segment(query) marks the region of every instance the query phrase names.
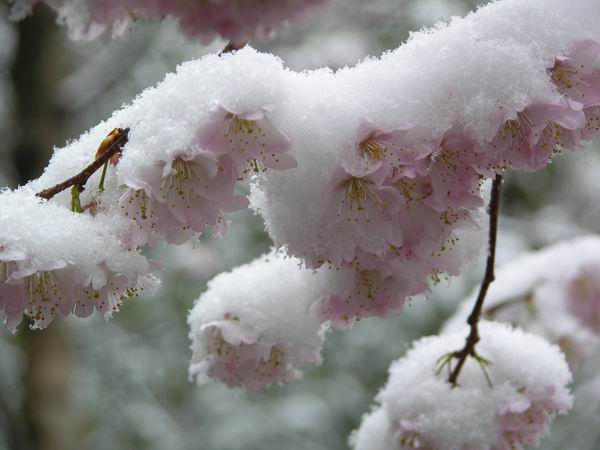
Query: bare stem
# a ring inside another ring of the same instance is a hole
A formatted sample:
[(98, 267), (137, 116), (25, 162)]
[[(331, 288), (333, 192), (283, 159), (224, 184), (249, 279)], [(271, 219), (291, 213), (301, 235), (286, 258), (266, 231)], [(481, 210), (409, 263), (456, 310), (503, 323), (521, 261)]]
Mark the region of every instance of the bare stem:
[(483, 306), (488, 289), (490, 285), (495, 279), (494, 269), (496, 248), (498, 220), (500, 204), (502, 176), (497, 173), (493, 182), (489, 210), (489, 215), (490, 219), (489, 228), (489, 247), (485, 273), (476, 302), (468, 318), (467, 322), (470, 326), (470, 332), (462, 349), (452, 354), (453, 358), (457, 358), (457, 364), (449, 375), (448, 382), (456, 387), (460, 372), (466, 360), (469, 356), (476, 357), (475, 348), (480, 339), (478, 328), (478, 324), (482, 313)]
[(49, 200), (59, 193), (64, 191), (69, 188), (77, 186), (79, 193), (83, 191), (86, 183), (93, 174), (107, 163), (114, 156), (121, 151), (122, 147), (127, 143), (128, 139), (129, 127), (118, 131), (113, 141), (104, 152), (100, 155), (89, 165), (76, 175), (52, 187), (35, 194), (39, 197)]

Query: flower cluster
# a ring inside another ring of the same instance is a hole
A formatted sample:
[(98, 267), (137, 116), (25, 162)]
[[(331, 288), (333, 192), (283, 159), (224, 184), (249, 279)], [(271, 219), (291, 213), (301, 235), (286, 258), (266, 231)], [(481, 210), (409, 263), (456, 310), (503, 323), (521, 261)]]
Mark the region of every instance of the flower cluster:
[[(145, 273), (157, 266), (142, 256), (144, 248), (161, 240), (180, 245), (209, 226), (219, 235), (227, 229), (225, 214), (246, 207), (248, 200), (235, 194), (238, 183), (272, 170), (285, 170), (296, 166), (295, 159), (288, 155), (292, 141), (272, 119), (281, 101), (281, 87), (277, 82), (284, 72), (280, 62), (247, 48), (235, 55), (211, 56), (198, 63), (181, 66), (176, 76), (169, 77), (156, 88), (149, 90), (78, 140), (55, 152), (43, 175), (18, 191), (1, 193), (2, 201), (8, 204), (20, 197), (31, 208), (2, 207), (2, 220), (13, 225), (0, 228), (1, 257), (0, 306), (12, 328), (24, 312), (33, 317), (37, 327), (45, 326), (54, 315), (74, 313), (80, 316), (88, 315), (95, 309), (105, 313), (116, 311), (122, 299), (136, 294)], [(102, 169), (82, 179), (70, 190), (53, 190), (77, 173), (84, 173), (110, 151), (111, 156)], [(229, 94), (233, 82), (243, 89), (242, 74), (252, 88), (246, 96)], [(210, 66), (218, 67), (219, 87), (214, 74), (206, 75)], [(208, 93), (198, 87), (206, 84), (217, 90)], [(254, 67), (260, 79), (245, 73)], [(202, 76), (210, 78), (213, 83), (202, 83)], [(28, 226), (14, 226), (28, 220)], [(61, 248), (61, 241), (72, 242)], [(17, 285), (25, 287), (23, 296)], [(36, 191), (49, 201), (35, 196)]]
[[(481, 182), (495, 172), (500, 173), (507, 169), (539, 170), (547, 165), (553, 156), (563, 148), (577, 149), (582, 139), (594, 137), (592, 119), (600, 94), (600, 44), (594, 40), (576, 41), (566, 56), (556, 56), (555, 65), (547, 69), (557, 91), (563, 96), (552, 101), (535, 102), (520, 111), (512, 110), (502, 112), (497, 131), (490, 141), (479, 142), (468, 137), (466, 131), (453, 127), (429, 142), (411, 136), (411, 130), (401, 129), (382, 131), (364, 119), (359, 127), (355, 154), (343, 153), (340, 168), (333, 172), (330, 183), (331, 201), (325, 214), (326, 226), (344, 220), (358, 235), (356, 253), (347, 255), (355, 265), (361, 266), (366, 251), (369, 258), (377, 256), (384, 261), (400, 260), (407, 263), (420, 264), (431, 262), (425, 273), (433, 273), (447, 269), (435, 265), (435, 258), (422, 251), (422, 247), (442, 253), (452, 240), (454, 231), (471, 223), (471, 211), (483, 205)], [(425, 235), (422, 228), (414, 229), (414, 214), (419, 218), (428, 217), (433, 225)], [(387, 248), (386, 254), (371, 245), (374, 236), (382, 237)], [(334, 261), (336, 265), (343, 265), (350, 261)]]
[(189, 374), (202, 384), (216, 378), (231, 387), (243, 387), (249, 391), (255, 391), (276, 382), (282, 382), (297, 378), (301, 375), (299, 368), (304, 364), (318, 364), (321, 360), (320, 353), (325, 329), (316, 314), (310, 311), (311, 304), (323, 288), (324, 277), (314, 277), (310, 271), (298, 269), (299, 261), (273, 251), (249, 264), (236, 268), (232, 272), (220, 274), (209, 283), (208, 290), (199, 298), (189, 316), (193, 354)]
[[(496, 282), (492, 284), (488, 293), (483, 312), (485, 318), (509, 323), (541, 336), (560, 347), (573, 369), (590, 358), (600, 344), (600, 287), (597, 280), (600, 273), (600, 240), (595, 235), (562, 242), (539, 251), (522, 256), (497, 272)], [(464, 303), (446, 325), (445, 330), (457, 330), (462, 327), (475, 299), (475, 292)]]
[[(553, 22), (549, 13), (574, 14), (557, 3), (548, 6), (548, 16), (536, 9), (537, 1), (518, 3), (508, 0), (428, 33), (416, 34), (408, 43), (380, 60), (367, 61), (352, 69), (317, 78), (329, 101), (313, 100), (308, 90), (315, 87), (308, 76), (292, 80), (293, 92), (303, 93), (306, 98), (290, 101), (287, 107), (319, 112), (320, 129), (306, 117), (290, 126), (292, 135), (303, 135), (305, 142), (295, 141), (294, 156), (298, 161), (297, 170), (260, 177), (252, 188), (251, 205), (260, 212), (274, 241), (314, 269), (326, 267), (339, 271), (343, 287), (332, 287), (330, 295), (319, 299), (320, 316), (340, 328), (366, 317), (385, 317), (400, 310), (407, 297), (428, 292), (428, 282), (458, 274), (466, 263), (478, 256), (485, 191), (490, 179), (510, 168), (531, 171), (543, 169), (562, 149), (580, 149), (583, 141), (594, 138), (594, 122), (598, 114), (600, 47), (595, 31), (583, 24), (581, 32), (572, 34), (563, 29), (551, 44), (541, 31), (515, 27), (508, 43), (501, 24), (504, 13), (517, 22), (532, 12), (544, 15), (543, 23)], [(353, 89), (353, 102), (342, 102), (349, 86)], [(419, 75), (408, 75), (403, 67), (420, 67)], [(468, 67), (469, 82), (459, 83)], [(397, 72), (393, 77), (385, 72), (393, 67)]]
[[(566, 56), (557, 56), (553, 67), (546, 68), (558, 94), (553, 101), (535, 102), (521, 110), (501, 111), (491, 140), (478, 141), (469, 137), (466, 130), (453, 126), (432, 139), (423, 139), (423, 131), (411, 126), (386, 129), (366, 119), (359, 120), (355, 141), (340, 155), (339, 164), (331, 173), (327, 188), (330, 195), (323, 217), (323, 228), (338, 233), (343, 229), (352, 234), (353, 240), (343, 253), (332, 254), (321, 248), (307, 261), (315, 268), (324, 262), (355, 273), (355, 291), (345, 298), (335, 295), (323, 302), (323, 317), (345, 323), (354, 318), (375, 316), (384, 317), (391, 311), (398, 311), (406, 296), (426, 292), (426, 278), (443, 272), (455, 274), (457, 266), (451, 262), (446, 267), (440, 259), (458, 240), (457, 231), (474, 226), (473, 213), (483, 205), (482, 183), (486, 178), (510, 168), (529, 170), (538, 170), (546, 166), (554, 155), (564, 148), (577, 149), (582, 138), (592, 137), (589, 117), (600, 96), (600, 44), (594, 41), (577, 41)], [(422, 269), (409, 289), (401, 289), (407, 283), (397, 273), (400, 264), (416, 266)]]
[[(66, 24), (74, 39), (94, 39), (106, 29), (112, 27), (114, 31), (120, 32), (131, 22), (141, 19), (158, 21), (167, 16), (176, 18), (183, 33), (204, 43), (209, 43), (219, 36), (236, 43), (241, 43), (252, 37), (267, 37), (277, 27), (288, 21), (302, 18), (314, 10), (324, 6), (328, 0), (263, 0), (259, 1), (233, 0), (220, 1), (166, 0), (42, 0), (49, 6), (58, 12), (60, 21)], [(19, 19), (26, 15), (39, 0), (16, 0), (12, 10), (13, 17)]]
[(552, 346), (541, 338), (498, 323), (484, 322), (481, 326), (481, 340), (477, 351), (493, 363), (483, 368), (473, 359), (468, 359), (461, 373), (460, 385), (455, 388), (446, 382), (446, 373), (436, 373), (436, 359), (460, 346), (465, 333), (460, 333), (424, 338), (416, 342), (406, 356), (392, 364), (388, 383), (377, 396), (378, 404), (372, 413), (365, 418), (360, 428), (351, 439), (356, 450), (371, 449), (374, 443), (379, 443), (382, 450), (438, 449), (459, 450), (518, 450), (537, 445), (555, 415), (567, 412), (571, 407), (572, 399), (567, 388), (571, 375), (563, 356), (556, 346)]
[(214, 227), (218, 234), (223, 234), (227, 226), (222, 213), (232, 212), (247, 207), (247, 199), (233, 195), (236, 181), (242, 181), (254, 173), (260, 173), (270, 168), (283, 170), (295, 167), (295, 160), (285, 153), (292, 147), (289, 138), (274, 126), (266, 116), (266, 107), (250, 112), (235, 112), (218, 104), (212, 111), (207, 121), (198, 131), (198, 135), (188, 150), (177, 150), (166, 153), (164, 159), (140, 164), (124, 176), (124, 184), (129, 188), (119, 202), (124, 215), (133, 219), (138, 224), (138, 232), (130, 236), (134, 245), (153, 243), (162, 235), (169, 243), (181, 244), (189, 240), (192, 234), (202, 232), (206, 226)]
[[(4, 313), (8, 327), (14, 329), (21, 321), (25, 313), (33, 320), (33, 327), (40, 328), (47, 326), (56, 315), (74, 314), (80, 317), (86, 317), (96, 310), (108, 317), (117, 311), (124, 300), (138, 295), (142, 290), (151, 291), (156, 287), (156, 281), (147, 274), (157, 268), (136, 250), (126, 250), (119, 238), (128, 224), (109, 217), (92, 217), (86, 214), (76, 215), (63, 207), (43, 202), (24, 189), (19, 191), (0, 193), (0, 225), (0, 310)], [(35, 222), (29, 217), (38, 217)]]

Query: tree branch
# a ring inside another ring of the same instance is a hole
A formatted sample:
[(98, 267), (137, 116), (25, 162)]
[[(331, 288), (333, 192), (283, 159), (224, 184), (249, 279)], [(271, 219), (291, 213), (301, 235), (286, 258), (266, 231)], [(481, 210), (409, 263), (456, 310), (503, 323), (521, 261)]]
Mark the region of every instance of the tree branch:
[(480, 338), (478, 330), (478, 325), (482, 312), (483, 306), (488, 289), (495, 278), (494, 270), (496, 249), (498, 219), (499, 213), (501, 192), (502, 176), (497, 173), (493, 182), (489, 210), (489, 215), (490, 219), (489, 230), (489, 246), (485, 274), (475, 305), (468, 318), (467, 322), (470, 326), (470, 332), (466, 340), (465, 345), (462, 350), (453, 353), (452, 356), (458, 359), (457, 364), (449, 375), (448, 382), (456, 387), (459, 374), (466, 360), (469, 356), (476, 357), (475, 346), (479, 342)]
[[(106, 165), (111, 158), (121, 151), (122, 147), (127, 143), (128, 139), (129, 128), (121, 129), (119, 128), (112, 131), (101, 145), (107, 146), (103, 153), (98, 152), (95, 160), (78, 174), (50, 188), (44, 190), (36, 194), (39, 197), (49, 200), (61, 192), (67, 189), (75, 186), (79, 188), (79, 193), (85, 189), (85, 185), (91, 176), (102, 167)], [(225, 53), (229, 53), (240, 49), (244, 47), (246, 43), (237, 44), (230, 41), (219, 53), (219, 56)], [(103, 188), (103, 178), (101, 184), (101, 191)], [(105, 143), (110, 139), (110, 145)]]
[(102, 154), (101, 154), (89, 165), (78, 174), (52, 187), (35, 194), (39, 197), (49, 200), (59, 193), (74, 186), (78, 186), (80, 191), (84, 191), (84, 186), (92, 175), (103, 166), (114, 156), (121, 151), (122, 147), (127, 143), (128, 139), (129, 128), (118, 129), (113, 139), (111, 136), (115, 131), (108, 135), (113, 140)]

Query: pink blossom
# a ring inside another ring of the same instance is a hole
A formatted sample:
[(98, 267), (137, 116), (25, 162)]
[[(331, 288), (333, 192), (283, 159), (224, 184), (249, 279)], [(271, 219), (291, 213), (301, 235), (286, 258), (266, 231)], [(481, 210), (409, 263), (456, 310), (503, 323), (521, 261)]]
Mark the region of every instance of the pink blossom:
[(375, 256), (359, 250), (351, 263), (345, 263), (341, 268), (336, 270), (337, 283), (332, 286), (330, 292), (319, 298), (312, 306), (323, 322), (329, 321), (334, 328), (343, 329), (351, 328), (356, 320), (373, 317), (386, 318), (400, 311), (407, 297), (421, 293), (427, 290), (427, 284), (415, 277), (413, 272), (403, 271), (396, 264), (386, 262)]
[(549, 70), (552, 80), (557, 87), (558, 91), (575, 101), (587, 106), (593, 103), (600, 101), (600, 44), (593, 40), (584, 40), (575, 42), (572, 47), (571, 52), (565, 56), (558, 56), (555, 61), (555, 65)]
[[(4, 313), (8, 327), (14, 329), (21, 321), (24, 314), (33, 319), (33, 328), (44, 328), (58, 315), (67, 315), (72, 313), (80, 317), (87, 317), (96, 309), (106, 317), (111, 316), (125, 299), (137, 296), (144, 288), (150, 292), (156, 288), (156, 283), (144, 273), (117, 273), (105, 263), (100, 263), (91, 274), (84, 274), (80, 268), (59, 259), (52, 266), (39, 270), (34, 268), (33, 261), (26, 253), (19, 250), (10, 250), (0, 247), (0, 310)], [(149, 264), (148, 271), (154, 271), (155, 265)]]
[(214, 227), (219, 231), (225, 225), (222, 213), (235, 211), (247, 207), (247, 200), (233, 195), (235, 182), (230, 162), (226, 157), (219, 160), (214, 154), (204, 151), (199, 150), (190, 152), (182, 152), (168, 160), (139, 167), (134, 176), (125, 181), (131, 189), (121, 198), (120, 205), (125, 215), (135, 220), (140, 229), (130, 237), (133, 242), (144, 242), (144, 235), (148, 236), (147, 241), (152, 242), (157, 233), (164, 235), (169, 243), (180, 244), (184, 242), (194, 233), (203, 231), (206, 225)]
[(367, 238), (374, 235), (384, 234), (390, 243), (401, 246), (402, 239), (400, 230), (391, 223), (392, 216), (399, 211), (404, 200), (397, 190), (392, 186), (383, 184), (385, 180), (385, 168), (372, 165), (370, 173), (355, 172), (339, 167), (334, 171), (328, 184), (330, 199), (324, 214), (324, 225), (329, 227), (341, 222), (347, 223), (363, 236)]
[(483, 206), (483, 200), (480, 193), (482, 179), (475, 167), (485, 165), (484, 154), (476, 152), (473, 144), (463, 133), (456, 129), (450, 129), (443, 135), (439, 144), (432, 155), (427, 175), (431, 185), (431, 195), (424, 198), (424, 203), (436, 210), (443, 211), (449, 208), (477, 208)]
[(580, 321), (591, 329), (596, 333), (600, 334), (600, 281), (599, 277), (600, 271), (600, 265), (596, 264), (590, 264), (581, 268), (573, 279), (567, 285), (568, 303), (571, 311)]
[[(34, 322), (34, 328), (44, 328), (52, 321), (57, 314), (68, 315), (73, 309), (73, 300), (76, 287), (76, 277), (73, 271), (65, 261), (56, 261), (54, 266), (42, 271), (37, 271), (30, 266), (30, 261), (25, 259), (18, 261), (13, 261), (13, 270), (7, 278), (5, 283), (12, 286), (19, 285), (18, 292), (21, 296), (12, 299), (13, 304), (10, 309), (13, 313), (12, 321), (17, 325), (21, 320), (23, 314), (27, 314)], [(12, 291), (15, 295), (18, 291), (13, 287)], [(20, 311), (16, 308), (18, 304)]]
[(491, 450), (519, 450), (538, 445), (540, 439), (548, 428), (550, 422), (554, 415), (567, 411), (571, 406), (570, 402), (556, 397), (556, 388), (551, 385), (535, 390), (522, 389), (521, 398), (513, 401), (499, 411), (498, 420), (498, 429), (501, 435), (500, 443)]
[(586, 123), (585, 116), (580, 103), (568, 100), (562, 100), (554, 102), (537, 103), (526, 108), (520, 112), (511, 112), (506, 115), (505, 119), (492, 143), (492, 153), (496, 155), (491, 165), (498, 169), (513, 168), (535, 171), (545, 167), (562, 146), (573, 149), (577, 146)]
[(223, 320), (211, 322), (202, 326), (203, 340), (205, 348), (196, 350), (189, 374), (194, 377), (201, 383), (207, 382), (211, 378), (218, 379), (230, 387), (243, 387), (250, 392), (254, 392), (275, 383), (290, 381), (299, 377), (300, 373), (297, 368), (299, 364), (320, 362), (320, 348), (314, 348), (307, 346), (290, 345), (283, 342), (279, 343), (268, 342), (246, 325), (240, 322), (239, 318), (230, 314), (225, 314)]
[[(105, 265), (101, 268), (105, 273), (106, 281), (95, 288), (93, 282), (87, 286), (78, 288), (75, 293), (75, 302), (73, 312), (77, 317), (87, 317), (92, 314), (95, 310), (99, 312), (106, 318), (112, 317), (113, 314), (119, 311), (120, 307), (125, 300), (137, 297), (143, 293), (153, 293), (157, 287), (157, 283), (154, 278), (132, 274), (127, 275), (111, 273)], [(151, 271), (156, 270), (156, 266), (152, 265)]]
[(600, 138), (600, 102), (590, 105), (584, 109), (584, 111), (586, 118), (586, 122), (585, 127), (582, 131), (582, 138), (586, 140), (594, 140)]
[(199, 132), (197, 143), (200, 147), (219, 156), (227, 156), (231, 158), (239, 180), (246, 178), (249, 174), (262, 172), (269, 168), (279, 170), (291, 169), (297, 166), (295, 159), (285, 153), (291, 149), (291, 140), (266, 117), (266, 113), (272, 109), (266, 105), (254, 111), (237, 112), (218, 104), (213, 110), (209, 121)]
[(353, 164), (354, 172), (372, 173), (382, 167), (386, 176), (393, 168), (408, 170), (418, 161), (426, 157), (433, 150), (429, 146), (414, 139), (410, 139), (407, 134), (412, 127), (406, 126), (385, 131), (381, 130), (372, 122), (364, 118), (360, 120), (357, 132), (356, 148), (359, 161)]

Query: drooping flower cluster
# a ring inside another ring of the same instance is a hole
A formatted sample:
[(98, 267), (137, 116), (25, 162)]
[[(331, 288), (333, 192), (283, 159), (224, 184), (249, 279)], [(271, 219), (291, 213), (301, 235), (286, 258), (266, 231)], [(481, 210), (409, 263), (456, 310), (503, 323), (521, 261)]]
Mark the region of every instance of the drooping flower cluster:
[(571, 408), (572, 400), (567, 387), (571, 380), (571, 374), (560, 350), (538, 337), (499, 323), (485, 322), (480, 324), (481, 338), (477, 352), (493, 363), (486, 367), (488, 380), (476, 360), (469, 359), (461, 372), (460, 385), (455, 388), (446, 381), (447, 373), (436, 373), (436, 362), (443, 355), (460, 347), (466, 333), (459, 333), (424, 338), (416, 342), (406, 356), (392, 364), (388, 383), (377, 396), (377, 405), (372, 413), (364, 418), (363, 423), (351, 440), (356, 450), (378, 449), (383, 450), (437, 449), (452, 450), (522, 450), (536, 445), (547, 430), (555, 415), (565, 413)]
[(202, 384), (216, 378), (231, 387), (243, 387), (249, 391), (255, 391), (273, 383), (288, 381), (301, 376), (300, 367), (305, 364), (318, 364), (321, 360), (320, 352), (325, 328), (310, 306), (324, 288), (324, 277), (314, 276), (311, 271), (299, 269), (300, 262), (274, 251), (248, 264), (237, 268), (230, 272), (219, 275), (210, 282), (207, 291), (197, 301), (189, 316), (193, 354), (189, 374)]
[[(271, 120), (281, 104), (283, 70), (280, 62), (247, 48), (235, 55), (211, 56), (197, 62), (180, 66), (176, 77), (169, 77), (154, 90), (148, 91), (131, 106), (120, 112), (113, 120), (138, 124), (132, 128), (130, 139), (117, 168), (117, 181), (129, 188), (119, 201), (121, 212), (135, 221), (139, 227), (132, 238), (136, 244), (152, 243), (161, 238), (179, 245), (209, 225), (220, 235), (227, 229), (224, 214), (247, 207), (247, 200), (234, 194), (236, 184), (270, 169), (281, 170), (295, 167), (295, 160), (288, 155), (292, 142), (283, 130)], [(148, 124), (140, 122), (139, 114), (152, 117)], [(182, 111), (192, 111), (194, 113), (182, 116)]]
[[(295, 160), (287, 154), (291, 147), (291, 139), (270, 119), (281, 100), (281, 83), (276, 82), (284, 72), (280, 62), (247, 49), (236, 56), (209, 57), (201, 64), (182, 65), (176, 77), (168, 77), (159, 87), (147, 91), (128, 106), (78, 140), (57, 151), (42, 176), (18, 192), (1, 194), (8, 202), (16, 196), (35, 206), (26, 216), (19, 208), (3, 208), (3, 221), (18, 223), (36, 216), (52, 231), (55, 245), (73, 239), (81, 244), (78, 257), (48, 258), (48, 264), (22, 276), (29, 259), (47, 258), (49, 250), (43, 246), (33, 251), (34, 241), (28, 227), (8, 227), (0, 229), (0, 242), (19, 242), (19, 246), (3, 248), (0, 286), (3, 290), (1, 307), (11, 325), (19, 321), (23, 311), (36, 319), (36, 326), (45, 326), (56, 313), (87, 315), (95, 308), (103, 312), (116, 309), (121, 298), (135, 293), (139, 275), (150, 269), (117, 262), (135, 256), (147, 262), (140, 254), (144, 247), (162, 239), (175, 244), (183, 244), (195, 233), (202, 233), (207, 226), (222, 235), (227, 225), (224, 214), (247, 206), (247, 200), (234, 194), (237, 183), (272, 169), (281, 170), (295, 167)], [(34, 195), (73, 177), (112, 148), (117, 139), (121, 144), (103, 168), (71, 189), (63, 190), (46, 202)], [(38, 281), (38, 275), (34, 275), (28, 301), (14, 294), (16, 280), (37, 272), (49, 272)], [(100, 229), (110, 241), (103, 250), (83, 245), (86, 237), (101, 247), (100, 238), (89, 238)], [(242, 89), (241, 74), (252, 88), (247, 95), (226, 94), (233, 83)], [(219, 76), (220, 84), (205, 70), (213, 63), (230, 76)], [(88, 265), (81, 277), (63, 279), (74, 271), (83, 257)], [(212, 92), (206, 92), (201, 81), (203, 76), (212, 80)], [(61, 220), (45, 222), (45, 216), (62, 213)], [(257, 78), (245, 73), (254, 66), (261, 69)], [(88, 273), (94, 273), (92, 285), (86, 277)], [(76, 225), (86, 223), (87, 231), (83, 230)]]
[[(236, 43), (241, 43), (253, 37), (265, 38), (276, 28), (291, 20), (300, 19), (326, 4), (328, 0), (263, 0), (259, 1), (237, 0), (215, 1), (170, 0), (41, 0), (47, 5), (57, 11), (60, 22), (66, 24), (71, 35), (76, 39), (94, 39), (108, 28), (112, 28), (114, 32), (121, 32), (132, 22), (140, 19), (158, 21), (168, 16), (176, 19), (183, 33), (204, 43), (209, 43), (219, 36)], [(16, 0), (12, 12), (14, 18), (19, 19), (27, 15), (39, 0)]]
[[(425, 266), (424, 276), (445, 271), (452, 273), (452, 267), (442, 267), (435, 259), (436, 252), (440, 255), (456, 241), (456, 230), (473, 225), (472, 211), (483, 205), (481, 188), (483, 180), (495, 172), (501, 173), (507, 169), (540, 170), (563, 148), (576, 149), (583, 138), (593, 137), (589, 118), (600, 96), (600, 43), (589, 40), (575, 42), (567, 56), (557, 56), (554, 66), (547, 69), (557, 90), (563, 97), (551, 101), (535, 102), (520, 111), (504, 112), (495, 135), (490, 141), (479, 142), (468, 137), (466, 131), (451, 127), (434, 140), (420, 140), (415, 129), (405, 127), (383, 132), (368, 120), (361, 120), (353, 154), (345, 151), (341, 156), (341, 166), (333, 171), (328, 187), (332, 197), (326, 208), (324, 223), (326, 227), (341, 223), (355, 231), (355, 250), (328, 262), (340, 267), (354, 266), (359, 275), (372, 265), (373, 257), (378, 257), (379, 269), (373, 278), (384, 278), (386, 272), (393, 272), (393, 260)], [(401, 303), (402, 294), (397, 290), (390, 303)], [(386, 316), (376, 312), (366, 313), (358, 311), (356, 318), (366, 315)], [(413, 220), (416, 216), (423, 221), (415, 227)], [(429, 230), (424, 230), (422, 222), (429, 222)], [(407, 295), (423, 292), (422, 288)], [(363, 299), (372, 297), (362, 294)]]
[[(489, 319), (507, 322), (539, 335), (560, 346), (572, 368), (584, 362), (600, 347), (600, 288), (597, 281), (600, 276), (600, 239), (593, 235), (559, 243), (537, 252), (526, 254), (499, 270), (496, 276), (496, 282), (492, 284), (489, 290), (483, 312), (484, 316)], [(473, 304), (476, 293), (472, 294), (463, 304), (455, 315), (444, 327), (448, 331), (461, 329)]]
[[(486, 180), (508, 169), (539, 170), (564, 148), (578, 149), (582, 140), (596, 137), (592, 132), (600, 89), (600, 44), (595, 40), (572, 39), (551, 51), (545, 40), (529, 33), (510, 37), (517, 42), (495, 45), (503, 36), (496, 14), (519, 8), (524, 13), (536, 3), (503, 2), (503, 6), (483, 8), (474, 15), (428, 35), (421, 35), (380, 61), (367, 61), (353, 70), (320, 80), (331, 94), (332, 107), (327, 111), (333, 131), (322, 131), (298, 152), (299, 168), (286, 174), (269, 174), (257, 180), (251, 201), (264, 218), (276, 243), (286, 246), (291, 253), (304, 259), (308, 267), (317, 268), (325, 265), (353, 275), (355, 289), (343, 296), (338, 292), (321, 301), (321, 316), (339, 326), (348, 326), (355, 319), (375, 316), (384, 317), (400, 309), (407, 296), (427, 292), (427, 280), (458, 274), (463, 264), (477, 256), (477, 238)], [(422, 78), (401, 76), (398, 83), (379, 75), (384, 64), (423, 67)], [(343, 95), (335, 84), (355, 85), (354, 102), (341, 114), (338, 97)], [(373, 102), (371, 85), (377, 85), (392, 98), (402, 99), (408, 106)], [(453, 55), (465, 64), (442, 81), (434, 66), (447, 73)], [(500, 73), (512, 81), (490, 95), (489, 80), (497, 78), (502, 85)], [(465, 65), (471, 68), (468, 86), (456, 85)], [(300, 188), (300, 183), (311, 184), (297, 204), (289, 200)], [(509, 49), (532, 60), (526, 62), (505, 54)], [(467, 62), (461, 53), (459, 42), (470, 48)], [(459, 33), (470, 35), (475, 28), (481, 36), (476, 41)], [(531, 40), (543, 49), (535, 47), (540, 56), (531, 54)], [(530, 70), (529, 80), (538, 79), (530, 84), (520, 77)], [(494, 44), (497, 57), (491, 62), (489, 54)], [(439, 61), (440, 45), (448, 55)], [(301, 93), (306, 88), (301, 81), (295, 90)], [(458, 48), (446, 51), (449, 40)], [(435, 104), (439, 111), (421, 107)], [(294, 224), (302, 219), (303, 229)]]
[[(252, 178), (251, 205), (263, 216), (272, 239), (307, 267), (327, 274), (327, 287), (311, 294), (305, 305), (318, 321), (345, 328), (358, 319), (375, 316), (385, 317), (400, 310), (407, 296), (428, 291), (428, 281), (456, 274), (479, 253), (485, 180), (509, 168), (536, 170), (545, 166), (560, 146), (578, 148), (581, 139), (593, 138), (598, 114), (597, 76), (600, 6), (590, 0), (575, 0), (575, 7), (560, 0), (501, 0), (434, 30), (414, 34), (408, 43), (378, 59), (368, 59), (353, 68), (296, 73), (285, 69), (280, 59), (245, 48), (233, 54), (213, 55), (183, 64), (155, 88), (145, 91), (133, 102), (65, 148), (57, 150), (44, 175), (27, 186), (32, 193), (48, 188), (78, 173), (96, 157), (98, 144), (114, 127), (130, 130), (115, 167), (108, 167), (102, 190), (98, 189), (99, 173), (90, 178), (79, 198), (85, 218), (98, 225), (105, 216), (124, 224), (117, 234), (122, 252), (133, 252), (162, 238), (178, 244), (208, 226), (222, 233), (225, 225), (224, 213), (243, 207), (247, 201), (234, 195), (237, 181)], [(257, 387), (293, 376), (294, 361), (315, 361), (315, 352), (300, 356), (274, 339), (261, 346), (261, 334), (247, 335), (255, 316), (245, 319), (235, 310), (224, 310), (206, 322), (200, 320), (203, 353), (196, 359), (230, 384)], [(17, 259), (30, 252), (28, 240), (22, 247), (7, 247), (3, 270), (13, 272)], [(67, 211), (72, 198), (64, 191), (49, 202)], [(17, 228), (8, 237), (0, 229), (0, 238), (21, 238)], [(261, 370), (276, 366), (279, 370), (267, 377)], [(15, 277), (5, 276), (1, 286), (8, 286)], [(111, 264), (96, 253), (95, 262)], [(245, 372), (247, 363), (261, 372)], [(13, 311), (4, 296), (4, 311)], [(67, 238), (72, 232), (67, 226), (61, 231)], [(87, 14), (87, 3), (77, 5)], [(261, 279), (268, 280), (266, 267)]]
[(132, 218), (139, 225), (139, 231), (132, 239), (137, 246), (152, 243), (162, 236), (170, 243), (183, 244), (195, 233), (202, 232), (206, 226), (213, 227), (219, 235), (225, 233), (226, 223), (222, 213), (233, 212), (248, 206), (247, 199), (233, 195), (236, 182), (246, 180), (250, 174), (264, 172), (267, 168), (286, 169), (295, 167), (295, 160), (284, 153), (290, 149), (291, 141), (269, 121), (262, 109), (256, 111), (237, 113), (219, 105), (212, 110), (208, 121), (198, 133), (198, 137), (189, 149), (172, 151), (162, 160), (139, 164), (131, 173), (125, 175), (124, 181), (129, 189), (120, 200), (120, 206), (126, 216)]
[(42, 328), (49, 324), (56, 315), (74, 314), (80, 317), (88, 317), (95, 309), (108, 317), (117, 311), (124, 300), (136, 296), (143, 290), (152, 292), (157, 282), (147, 274), (157, 268), (137, 251), (124, 248), (119, 236), (126, 231), (127, 223), (111, 217), (101, 216), (95, 217), (85, 214), (75, 214), (59, 205), (48, 204), (26, 189), (0, 193), (0, 310), (4, 313), (8, 327), (13, 329), (21, 322), (24, 313), (32, 319), (34, 328)]

